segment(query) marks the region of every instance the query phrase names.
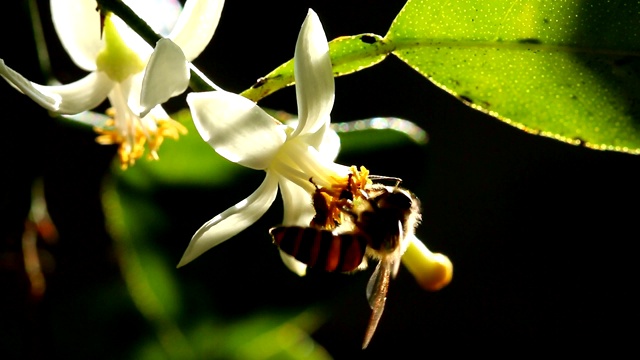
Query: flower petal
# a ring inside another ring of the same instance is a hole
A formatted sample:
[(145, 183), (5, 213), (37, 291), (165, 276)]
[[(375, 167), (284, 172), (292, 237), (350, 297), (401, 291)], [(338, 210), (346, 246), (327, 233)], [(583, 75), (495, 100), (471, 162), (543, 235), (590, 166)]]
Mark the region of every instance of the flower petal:
[(266, 212), (273, 202), (277, 193), (278, 175), (267, 173), (266, 178), (257, 190), (247, 198), (213, 218), (203, 225), (193, 236), (183, 256), (178, 265), (180, 267), (185, 265), (213, 247), (234, 236), (251, 225), (256, 221)]
[(63, 46), (76, 65), (85, 70), (90, 71), (96, 70), (96, 58), (103, 45), (100, 34), (101, 29), (101, 25), (99, 13), (96, 9), (96, 2), (83, 0), (51, 0), (50, 5), (53, 24)]
[(292, 135), (311, 133), (316, 131), (324, 124), (330, 121), (330, 115), (334, 102), (335, 95), (334, 80), (327, 39), (322, 26), (315, 12), (309, 8), (308, 14), (303, 24), (297, 41), (294, 58), (294, 70), (298, 112), (300, 123), (298, 127)]
[(328, 122), (316, 132), (303, 135), (301, 138), (304, 142), (315, 148), (324, 157), (331, 160), (335, 160), (340, 151), (341, 141), (336, 131), (331, 128)]
[(295, 259), (295, 258), (280, 250), (280, 255), (283, 262), (291, 271), (300, 276), (306, 276), (307, 265)]
[(165, 102), (170, 98), (183, 93), (189, 85), (190, 73), (186, 59), (180, 47), (168, 39), (164, 38), (158, 41), (155, 49), (147, 65), (142, 83), (140, 104), (143, 108), (141, 116), (145, 116), (150, 110), (157, 105)]
[(190, 61), (196, 58), (204, 49), (211, 40), (219, 22), (224, 3), (224, 0), (187, 0), (185, 6), (175, 26), (169, 36), (177, 45), (181, 47), (187, 59)]
[(335, 160), (339, 153), (341, 146), (341, 140), (337, 132), (328, 126), (327, 126), (322, 139), (321, 143), (316, 148), (322, 155), (329, 159)]
[(186, 100), (190, 108), (194, 123), (202, 138), (207, 142), (222, 156), (231, 161), (253, 169), (266, 169), (286, 139), (286, 135), (278, 122), (253, 102), (239, 95), (223, 91), (212, 91), (214, 92), (189, 93)]
[[(134, 114), (138, 115), (143, 112), (143, 107), (141, 106), (141, 102), (142, 86), (145, 74), (145, 71), (132, 75), (122, 82), (118, 84), (121, 85), (124, 91), (124, 93), (127, 99), (127, 103), (129, 107)], [(144, 114), (148, 113), (148, 108), (147, 110)]]
[(84, 111), (93, 109), (105, 100), (109, 92), (113, 87), (114, 83), (103, 72), (93, 72), (78, 81), (65, 85), (49, 86), (39, 85), (28, 80), (7, 66), (1, 58), (0, 60), (0, 75), (6, 79), (12, 86), (31, 98), (37, 103), (48, 110), (63, 114), (76, 114)]
[(311, 195), (301, 187), (285, 179), (281, 179), (279, 185), (283, 201), (284, 215), (282, 224), (285, 226), (309, 226), (311, 220), (315, 212), (313, 208)]
[(107, 123), (111, 118), (105, 114), (92, 111), (85, 111), (77, 114), (67, 115), (65, 114), (61, 116), (64, 118), (94, 127), (102, 128), (107, 126)]

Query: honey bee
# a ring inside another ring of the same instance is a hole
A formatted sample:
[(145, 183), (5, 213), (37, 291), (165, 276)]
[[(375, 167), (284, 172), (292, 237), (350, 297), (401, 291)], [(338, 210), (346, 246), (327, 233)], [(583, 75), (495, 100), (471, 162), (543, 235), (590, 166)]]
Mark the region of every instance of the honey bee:
[(357, 190), (353, 182), (352, 174), (350, 174), (345, 189), (326, 189), (318, 187), (312, 179), (308, 180), (317, 187), (312, 197), (315, 214), (308, 227), (298, 226), (280, 226), (269, 229), (274, 242), (281, 250), (310, 267), (319, 268), (325, 271), (352, 272), (362, 265), (366, 252), (367, 242), (366, 236), (357, 232), (349, 233), (337, 233), (333, 231), (343, 223), (343, 212), (351, 217), (354, 194)]
[[(367, 258), (376, 259), (378, 263), (367, 285), (366, 294), (372, 313), (365, 335), (362, 349), (367, 347), (376, 329), (384, 309), (390, 278), (396, 276), (401, 258), (409, 243), (409, 239), (421, 219), (419, 199), (409, 191), (398, 186), (401, 180), (397, 179), (396, 186), (387, 186), (380, 183), (360, 183), (355, 186), (350, 178), (346, 187), (337, 198), (324, 197), (328, 192), (317, 187), (314, 196), (314, 206), (316, 214), (309, 227), (290, 227), (282, 226), (271, 228), (270, 233), (274, 242), (282, 250), (308, 266), (330, 271), (349, 272), (366, 268)], [(341, 213), (339, 217), (330, 210), (335, 207)], [(322, 223), (331, 225), (327, 226), (317, 226)], [(323, 193), (322, 202), (318, 193)]]

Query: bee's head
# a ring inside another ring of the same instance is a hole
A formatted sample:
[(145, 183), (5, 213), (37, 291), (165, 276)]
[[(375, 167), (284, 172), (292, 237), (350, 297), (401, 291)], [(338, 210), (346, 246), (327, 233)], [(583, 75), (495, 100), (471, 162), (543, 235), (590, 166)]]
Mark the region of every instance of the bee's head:
[(378, 208), (383, 209), (396, 209), (403, 212), (411, 211), (414, 207), (417, 200), (411, 193), (404, 189), (396, 187), (387, 187), (387, 191), (377, 198), (377, 202)]

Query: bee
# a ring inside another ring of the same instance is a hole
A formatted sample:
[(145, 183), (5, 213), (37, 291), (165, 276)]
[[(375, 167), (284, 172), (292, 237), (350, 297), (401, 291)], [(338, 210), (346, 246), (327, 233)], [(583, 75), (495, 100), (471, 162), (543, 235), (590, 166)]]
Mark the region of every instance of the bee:
[[(348, 194), (342, 191), (340, 196), (332, 200), (315, 204), (319, 192), (325, 194), (324, 190), (317, 187), (314, 196), (314, 206), (318, 219), (314, 218), (310, 227), (282, 226), (271, 228), (270, 233), (274, 242), (282, 250), (308, 266), (330, 271), (350, 272), (366, 268), (368, 258), (376, 259), (378, 263), (367, 284), (366, 295), (372, 312), (363, 342), (363, 350), (367, 347), (377, 327), (385, 306), (390, 279), (396, 276), (402, 256), (408, 245), (417, 225), (421, 221), (420, 203), (417, 197), (406, 189), (399, 187), (400, 179), (391, 178), (397, 181), (395, 186), (387, 186), (380, 183), (353, 185), (350, 179), (345, 189)], [(321, 220), (336, 221), (336, 226), (320, 227)], [(343, 217), (338, 218), (329, 211), (333, 207), (338, 208)]]
[(286, 253), (310, 267), (319, 268), (325, 271), (351, 272), (359, 268), (364, 260), (367, 244), (367, 238), (360, 233), (334, 233), (335, 229), (343, 224), (343, 213), (351, 217), (351, 209), (353, 205), (354, 194), (357, 190), (353, 182), (352, 174), (350, 174), (345, 189), (327, 189), (318, 187), (312, 179), (308, 179), (316, 188), (312, 198), (315, 214), (310, 223), (309, 227), (297, 226), (279, 226), (269, 230), (275, 244)]

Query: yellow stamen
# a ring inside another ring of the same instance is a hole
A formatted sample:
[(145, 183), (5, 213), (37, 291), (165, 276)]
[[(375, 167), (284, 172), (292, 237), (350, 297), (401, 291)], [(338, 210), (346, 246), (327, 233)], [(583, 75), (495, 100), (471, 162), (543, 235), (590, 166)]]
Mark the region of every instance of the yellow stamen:
[(334, 182), (329, 189), (323, 189), (323, 191), (338, 199), (346, 192), (351, 193), (352, 198), (361, 198), (363, 195), (362, 191), (372, 184), (372, 182), (368, 177), (370, 172), (363, 166), (361, 166), (359, 171), (356, 166), (352, 165), (350, 168), (350, 173), (348, 176), (340, 178), (333, 178)]
[(180, 135), (186, 135), (188, 131), (186, 127), (174, 120), (169, 118), (170, 119), (158, 119), (156, 122), (158, 127), (156, 132), (153, 137), (150, 137), (149, 142), (149, 158), (156, 160), (158, 159), (157, 151), (163, 142), (165, 137), (171, 138), (177, 141)]
[(166, 136), (175, 140), (179, 139), (179, 135), (187, 135), (187, 129), (180, 123), (172, 119), (157, 119), (150, 114), (156, 123), (157, 128), (153, 131), (142, 127), (140, 119), (136, 119), (133, 123), (133, 127), (134, 133), (131, 138), (123, 135), (115, 125), (115, 110), (111, 107), (105, 113), (112, 118), (105, 123), (105, 127), (95, 127), (94, 129), (99, 135), (96, 139), (97, 142), (104, 145), (119, 144), (118, 154), (120, 159), (122, 170), (134, 165), (136, 161), (144, 155), (145, 149), (145, 145), (148, 144), (148, 159), (153, 160), (159, 160), (158, 151)]
[[(349, 175), (342, 178), (333, 178), (334, 182), (330, 188), (317, 188), (315, 193), (321, 193), (324, 200), (321, 211), (326, 211), (327, 218), (323, 224), (315, 224), (329, 230), (333, 230), (344, 222), (349, 213), (345, 213), (345, 209), (349, 209), (353, 207), (353, 202), (366, 197), (365, 189), (373, 183), (368, 177), (369, 171), (362, 165), (359, 171), (356, 166), (351, 166)], [(321, 200), (314, 196), (315, 201)], [(318, 212), (318, 206), (315, 211)]]

